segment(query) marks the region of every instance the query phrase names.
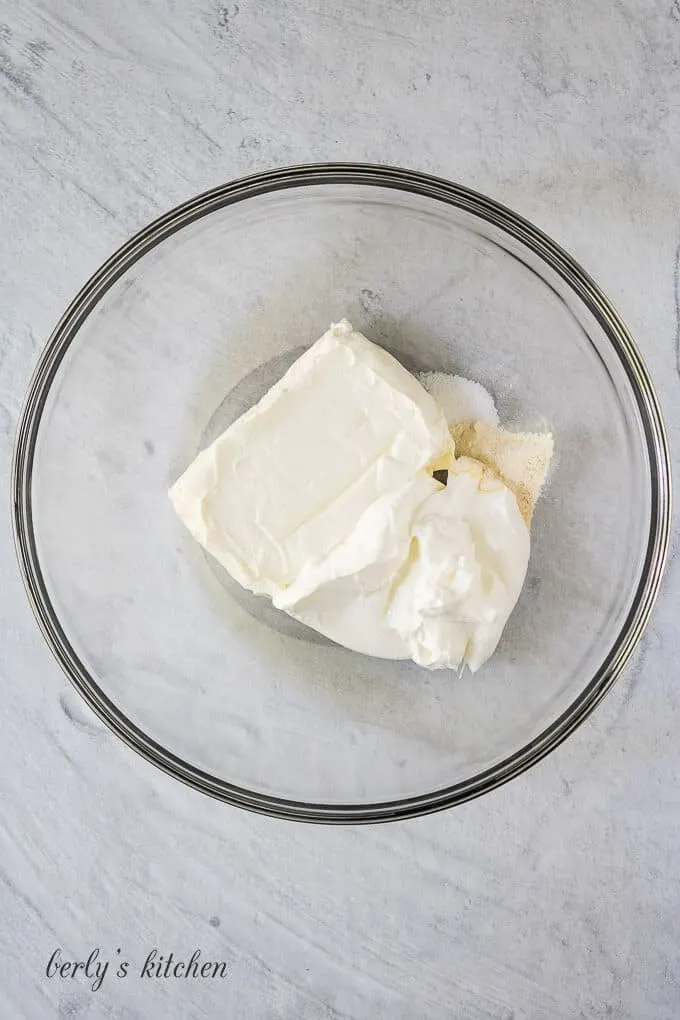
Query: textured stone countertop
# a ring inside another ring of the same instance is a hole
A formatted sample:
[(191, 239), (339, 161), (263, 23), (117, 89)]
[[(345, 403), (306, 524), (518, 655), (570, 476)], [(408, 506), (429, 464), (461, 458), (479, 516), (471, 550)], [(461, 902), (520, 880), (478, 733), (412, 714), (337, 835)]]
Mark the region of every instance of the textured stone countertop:
[[(595, 714), (547, 760), (497, 792), (459, 809), (407, 823), (359, 828), (302, 827), (222, 807), (167, 778), (123, 746), (88, 710), (65, 680), (37, 631), (16, 570), (7, 499), (14, 428), (29, 375), (51, 327), (84, 280), (129, 234), (178, 202), (225, 180), (275, 165), (339, 159), (410, 165), (485, 191), (533, 220), (585, 264), (628, 320), (657, 385), (675, 455), (680, 448), (680, 5), (677, 0), (475, 2), (244, 0), (0, 0), (0, 478), (5, 497), (0, 503), (0, 1012), (1, 1020), (197, 1018), (464, 1018), (468, 1020), (607, 1018), (674, 1020), (680, 1015), (680, 796), (680, 560), (676, 535), (659, 603), (633, 663)], [(142, 979), (140, 967), (152, 948), (186, 959), (194, 949), (229, 968), (223, 980)], [(92, 980), (46, 976), (48, 958), (59, 947), (65, 960), (84, 960), (95, 947), (113, 963), (97, 991)], [(121, 958), (130, 961), (129, 977), (117, 980), (113, 969)]]

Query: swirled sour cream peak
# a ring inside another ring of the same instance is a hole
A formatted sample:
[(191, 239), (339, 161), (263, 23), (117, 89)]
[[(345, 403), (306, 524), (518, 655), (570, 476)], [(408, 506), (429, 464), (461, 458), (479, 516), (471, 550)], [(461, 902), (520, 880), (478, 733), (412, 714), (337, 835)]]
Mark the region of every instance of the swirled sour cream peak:
[[(447, 421), (435, 400), (401, 364), (342, 320), (334, 325), (294, 363), (277, 384), (195, 459), (169, 492), (175, 510), (194, 538), (248, 590), (271, 597), (274, 605), (348, 648), (384, 658), (412, 658), (423, 666), (459, 668), (464, 661), (474, 671), (492, 654), (523, 584), (529, 553), (529, 535), (512, 492), (490, 471), (470, 458), (456, 459)], [(433, 470), (444, 467), (450, 472), (447, 487), (433, 477)]]
[(387, 610), (387, 622), (407, 643), (410, 656), (422, 666), (436, 667), (443, 664), (455, 667), (464, 661), (474, 673), (493, 653), (523, 585), (530, 552), (529, 532), (519, 510), (515, 496), (497, 477), (477, 461), (461, 457), (450, 462), (447, 487), (425, 499), (413, 517), (411, 528), (411, 551)]

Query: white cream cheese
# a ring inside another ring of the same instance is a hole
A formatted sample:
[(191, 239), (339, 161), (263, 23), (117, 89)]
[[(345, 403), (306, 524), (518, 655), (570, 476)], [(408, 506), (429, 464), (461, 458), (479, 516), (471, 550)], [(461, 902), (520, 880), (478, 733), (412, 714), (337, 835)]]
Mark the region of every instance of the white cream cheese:
[(446, 421), (437, 404), (412, 375), (391, 356), (342, 321), (334, 325), (302, 355), (258, 403), (231, 425), (210, 447), (202, 452), (170, 490), (171, 502), (191, 533), (242, 585), (255, 592), (273, 596), (292, 583), (306, 567), (321, 560), (353, 531), (361, 515), (378, 498), (401, 487), (453, 446)]
[[(529, 535), (512, 493), (476, 461), (456, 460), (446, 420), (434, 399), (404, 367), (342, 320), (315, 343), (267, 394), (196, 458), (169, 493), (176, 511), (193, 536), (248, 590), (271, 597), (274, 605), (341, 644), (366, 654), (389, 658), (412, 658), (423, 666), (457, 668), (464, 660), (474, 672), (493, 652), (522, 586), (528, 561)], [(431, 476), (434, 466), (450, 468), (447, 488)]]

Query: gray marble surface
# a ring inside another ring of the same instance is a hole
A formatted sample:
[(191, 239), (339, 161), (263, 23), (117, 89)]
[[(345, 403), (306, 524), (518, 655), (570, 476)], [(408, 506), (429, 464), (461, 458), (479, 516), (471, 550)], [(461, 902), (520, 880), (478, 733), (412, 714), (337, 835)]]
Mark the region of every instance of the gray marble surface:
[[(6, 497), (0, 504), (0, 1018), (306, 1018), (510, 1020), (514, 1018), (677, 1018), (680, 1014), (680, 699), (678, 692), (680, 558), (675, 540), (661, 598), (635, 660), (593, 718), (543, 764), (487, 798), (440, 816), (382, 827), (331, 829), (295, 826), (224, 808), (176, 784), (130, 753), (91, 715), (58, 671), (33, 622), (17, 575)], [(680, 450), (680, 3), (643, 0), (537, 2), (300, 2), (197, 0), (0, 0), (0, 477), (7, 494), (13, 432), (24, 390), (39, 349), (66, 303), (93, 269), (132, 232), (173, 204), (226, 179), (277, 164), (334, 159), (381, 161), (436, 172), (487, 192), (535, 220), (581, 260), (609, 293), (634, 331), (659, 390), (674, 451)], [(198, 947), (204, 959), (226, 961), (228, 977), (216, 980), (143, 979), (138, 972), (152, 948), (185, 959)], [(84, 960), (95, 947), (112, 963), (103, 981), (45, 976), (47, 961), (58, 946), (67, 960)], [(127, 979), (114, 977), (119, 959), (131, 962)]]

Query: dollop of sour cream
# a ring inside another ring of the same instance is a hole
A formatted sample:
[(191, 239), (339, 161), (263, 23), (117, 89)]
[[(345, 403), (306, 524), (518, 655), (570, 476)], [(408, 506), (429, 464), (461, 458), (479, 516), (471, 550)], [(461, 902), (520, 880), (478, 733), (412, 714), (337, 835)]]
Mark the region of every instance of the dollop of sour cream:
[(458, 668), (464, 661), (474, 673), (493, 653), (524, 583), (530, 552), (530, 535), (513, 494), (478, 462), (468, 458), (460, 458), (450, 464), (447, 487), (423, 500), (411, 524), (411, 550), (387, 610), (387, 622), (406, 642), (411, 657), (422, 666)]

